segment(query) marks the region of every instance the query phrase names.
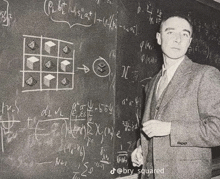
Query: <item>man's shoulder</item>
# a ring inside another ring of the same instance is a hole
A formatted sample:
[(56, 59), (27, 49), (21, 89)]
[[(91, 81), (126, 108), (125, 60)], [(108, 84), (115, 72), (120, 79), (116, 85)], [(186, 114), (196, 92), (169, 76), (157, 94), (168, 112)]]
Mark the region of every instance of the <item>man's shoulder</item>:
[(210, 81), (214, 81), (214, 80), (218, 79), (219, 82), (220, 72), (216, 67), (210, 65), (195, 63), (197, 62), (193, 62), (192, 64), (191, 73), (191, 77), (194, 79), (201, 79)]
[(192, 62), (192, 72), (198, 72), (213, 71), (220, 71), (215, 67), (210, 65), (197, 63), (198, 62)]

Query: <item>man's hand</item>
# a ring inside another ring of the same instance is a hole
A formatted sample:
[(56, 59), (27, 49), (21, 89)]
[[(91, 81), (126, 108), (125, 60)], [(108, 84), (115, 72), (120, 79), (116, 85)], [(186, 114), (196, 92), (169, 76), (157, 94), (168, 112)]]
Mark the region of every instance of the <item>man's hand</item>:
[(131, 156), (131, 160), (134, 167), (138, 167), (142, 165), (143, 165), (143, 159), (142, 150), (141, 146), (139, 146), (132, 152)]
[(150, 120), (148, 121), (144, 123), (143, 122), (143, 127), (142, 129), (145, 134), (150, 138), (156, 136), (165, 136), (170, 134), (171, 128), (171, 122), (164, 122), (157, 120)]

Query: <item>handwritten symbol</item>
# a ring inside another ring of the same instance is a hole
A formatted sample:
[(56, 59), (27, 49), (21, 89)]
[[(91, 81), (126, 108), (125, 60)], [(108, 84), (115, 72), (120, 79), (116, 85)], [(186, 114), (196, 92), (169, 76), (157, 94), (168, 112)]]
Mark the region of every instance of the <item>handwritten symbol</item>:
[(125, 77), (123, 78), (128, 79), (127, 76), (128, 70), (130, 67), (131, 66), (124, 67), (126, 66), (121, 66), (124, 68), (123, 73), (121, 77)]
[[(111, 71), (110, 65), (108, 63), (105, 59), (99, 56), (99, 58), (95, 60), (92, 66), (93, 68), (94, 73), (99, 77), (106, 77), (110, 75)], [(106, 69), (104, 70), (99, 70), (103, 68), (104, 68)]]
[(0, 24), (2, 24), (2, 26), (9, 26), (10, 24), (10, 22), (12, 18), (12, 16), (9, 12), (9, 2), (7, 0), (3, 0), (7, 5), (6, 10), (4, 11), (0, 11)]
[[(45, 0), (44, 5), (44, 11), (46, 15), (50, 17), (50, 19), (54, 22), (63, 23), (67, 23), (69, 26), (71, 28), (75, 26), (79, 26), (88, 27), (92, 26), (92, 22), (90, 22), (92, 19), (93, 14), (90, 10), (90, 12), (85, 12), (85, 8), (77, 9), (76, 5), (72, 7), (65, 2), (61, 2), (61, 0), (59, 0), (58, 4), (55, 3), (51, 0)], [(74, 20), (79, 18), (82, 22), (82, 20), (87, 20), (89, 24), (85, 24), (76, 22), (77, 23), (70, 22), (66, 20), (65, 21), (66, 17), (70, 16), (71, 14)], [(63, 19), (56, 19), (51, 16), (54, 14), (58, 14), (61, 13), (62, 17), (61, 18)]]
[(87, 66), (83, 64), (83, 68), (77, 67), (77, 69), (82, 70), (84, 70), (85, 73), (88, 73), (90, 70)]

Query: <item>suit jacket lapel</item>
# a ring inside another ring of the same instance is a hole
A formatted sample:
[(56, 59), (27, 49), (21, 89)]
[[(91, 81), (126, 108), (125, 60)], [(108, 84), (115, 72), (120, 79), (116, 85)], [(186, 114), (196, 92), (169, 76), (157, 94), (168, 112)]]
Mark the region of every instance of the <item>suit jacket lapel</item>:
[(152, 81), (149, 85), (146, 95), (146, 99), (144, 100), (146, 100), (145, 105), (144, 115), (143, 117), (142, 124), (147, 121), (150, 120), (150, 116), (151, 106), (154, 94), (154, 93), (156, 89), (157, 84), (162, 74), (162, 69), (152, 80)]
[(173, 77), (165, 90), (166, 90), (163, 96), (161, 101), (160, 108), (162, 110), (166, 104), (170, 101), (175, 94), (182, 86), (188, 79), (187, 74), (189, 74), (191, 71), (192, 61), (186, 57), (185, 58), (178, 68), (177, 69)]

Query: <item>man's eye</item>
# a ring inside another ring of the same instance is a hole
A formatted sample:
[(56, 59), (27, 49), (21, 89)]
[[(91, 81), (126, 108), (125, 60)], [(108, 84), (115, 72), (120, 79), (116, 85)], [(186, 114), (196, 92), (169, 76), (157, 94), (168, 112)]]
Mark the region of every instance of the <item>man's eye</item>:
[(174, 32), (170, 31), (168, 32), (166, 33), (168, 34), (172, 34)]
[(188, 37), (189, 35), (186, 33), (183, 34), (184, 37)]

